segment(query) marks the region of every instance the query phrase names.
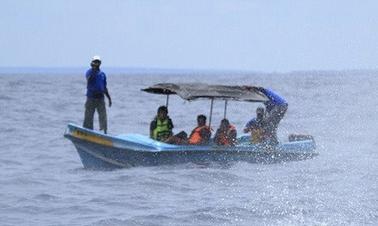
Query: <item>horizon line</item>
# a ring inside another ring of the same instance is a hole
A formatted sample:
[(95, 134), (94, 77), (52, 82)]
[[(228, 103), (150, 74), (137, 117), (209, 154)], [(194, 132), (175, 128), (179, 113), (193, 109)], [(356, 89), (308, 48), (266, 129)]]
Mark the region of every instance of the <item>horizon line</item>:
[[(154, 73), (184, 73), (182, 74), (191, 73), (229, 73), (248, 74), (252, 73), (254, 74), (258, 73), (263, 74), (286, 74), (308, 72), (373, 72), (378, 71), (378, 68), (367, 68), (331, 69), (307, 69), (284, 71), (277, 71), (279, 70), (271, 71), (254, 70), (242, 69), (222, 69), (200, 68), (175, 68), (153, 67), (138, 67), (116, 66), (106, 66), (102, 67), (105, 71), (115, 73), (121, 73), (125, 72), (132, 73), (147, 73), (145, 72)], [(9, 73), (21, 73), (25, 74), (36, 73), (45, 73), (47, 72), (55, 74), (59, 74), (71, 72), (71, 73), (75, 72), (76, 73), (81, 72), (89, 68), (89, 66), (0, 66), (0, 74)], [(57, 71), (62, 70), (64, 71)]]

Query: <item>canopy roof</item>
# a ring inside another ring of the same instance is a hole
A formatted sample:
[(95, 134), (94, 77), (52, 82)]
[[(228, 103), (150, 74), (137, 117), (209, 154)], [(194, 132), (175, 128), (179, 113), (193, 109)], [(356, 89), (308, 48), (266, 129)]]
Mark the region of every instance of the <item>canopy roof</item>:
[(186, 100), (195, 100), (201, 98), (213, 99), (232, 100), (238, 101), (257, 102), (263, 102), (268, 100), (268, 98), (254, 86), (241, 86), (219, 85), (211, 85), (200, 83), (159, 83), (147, 88), (141, 90), (149, 93), (158, 94), (164, 94), (166, 95), (175, 94)]

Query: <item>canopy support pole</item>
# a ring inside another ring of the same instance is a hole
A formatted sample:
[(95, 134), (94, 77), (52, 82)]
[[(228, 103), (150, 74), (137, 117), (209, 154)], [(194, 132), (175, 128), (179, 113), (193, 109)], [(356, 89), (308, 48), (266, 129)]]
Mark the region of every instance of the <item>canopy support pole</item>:
[(226, 119), (227, 109), (228, 100), (225, 100), (224, 114), (224, 119)]
[(166, 106), (168, 109), (169, 99), (169, 94), (167, 94), (166, 101)]
[(211, 98), (211, 105), (210, 110), (209, 123), (209, 127), (211, 127), (212, 115), (213, 110), (213, 106), (214, 98)]

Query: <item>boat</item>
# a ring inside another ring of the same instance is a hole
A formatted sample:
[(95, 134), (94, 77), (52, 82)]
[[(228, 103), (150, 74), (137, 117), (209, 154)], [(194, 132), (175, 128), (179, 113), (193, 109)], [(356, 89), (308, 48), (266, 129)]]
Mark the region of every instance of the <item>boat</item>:
[[(277, 145), (257, 144), (251, 144), (249, 135), (238, 136), (235, 146), (221, 146), (211, 142), (206, 145), (181, 145), (169, 144), (154, 140), (145, 135), (135, 134), (108, 135), (70, 123), (67, 127), (64, 136), (72, 142), (76, 148), (82, 162), (84, 168), (95, 169), (109, 169), (154, 166), (189, 163), (200, 164), (206, 164), (214, 162), (222, 164), (226, 164), (237, 161), (243, 161), (253, 163), (264, 163), (268, 164), (286, 161), (295, 161), (308, 159), (317, 155), (315, 142), (312, 136), (306, 135), (291, 135), (288, 142), (281, 142)], [(141, 90), (149, 93), (166, 95), (166, 104), (168, 107), (169, 95), (176, 95), (186, 100), (191, 101), (201, 99), (207, 99), (211, 100), (211, 104), (209, 122), (210, 127), (214, 100), (220, 100), (225, 101), (224, 118), (226, 118), (227, 108), (228, 101), (263, 102), (267, 100), (266, 96), (253, 86), (240, 86), (212, 85), (193, 83), (160, 83)]]

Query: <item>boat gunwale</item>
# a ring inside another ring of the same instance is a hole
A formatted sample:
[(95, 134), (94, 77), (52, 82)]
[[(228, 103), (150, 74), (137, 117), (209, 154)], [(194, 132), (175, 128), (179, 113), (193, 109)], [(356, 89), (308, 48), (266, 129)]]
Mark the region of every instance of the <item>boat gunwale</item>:
[[(260, 145), (246, 144), (246, 143), (233, 146), (221, 146), (213, 144), (211, 145), (181, 145), (167, 144), (162, 142), (150, 140), (152, 141), (149, 144), (131, 140), (120, 137), (121, 136), (131, 136), (135, 135), (146, 138), (148, 137), (138, 134), (131, 134), (115, 136), (105, 134), (69, 123), (66, 131), (64, 136), (74, 142), (74, 140), (78, 140), (90, 143), (96, 143), (89, 140), (82, 139), (73, 135), (71, 132), (75, 130), (83, 132), (87, 134), (106, 139), (112, 143), (111, 147), (130, 150), (132, 151), (143, 152), (155, 153), (164, 152), (186, 152), (190, 151), (207, 152), (211, 151), (234, 152), (260, 152), (291, 153), (315, 153), (316, 145), (313, 140), (298, 141), (290, 142), (285, 142), (281, 143), (277, 146), (265, 146)], [(285, 151), (285, 145), (298, 145), (304, 147), (309, 145), (314, 146), (308, 151)], [(273, 152), (272, 147), (275, 148)]]

